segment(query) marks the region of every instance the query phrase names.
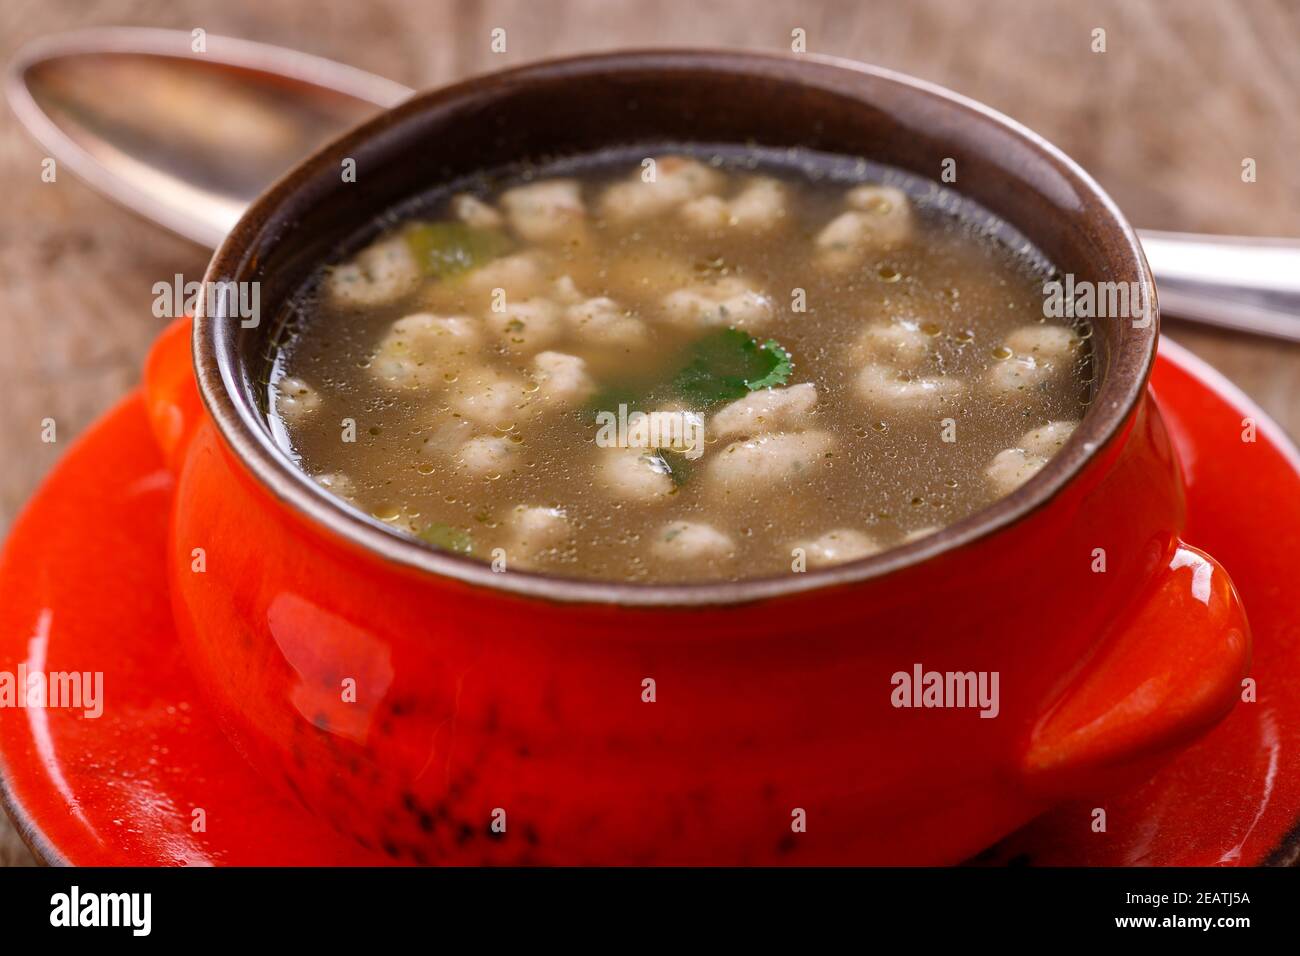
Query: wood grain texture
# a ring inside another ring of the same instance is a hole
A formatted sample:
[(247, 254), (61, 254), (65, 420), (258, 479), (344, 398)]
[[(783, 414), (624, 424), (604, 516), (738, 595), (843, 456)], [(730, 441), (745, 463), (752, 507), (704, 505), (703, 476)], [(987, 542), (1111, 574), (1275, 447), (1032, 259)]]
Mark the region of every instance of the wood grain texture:
[[(674, 45), (788, 49), (793, 28), (806, 30), (809, 51), (861, 59), (931, 79), (1001, 109), (1054, 141), (1094, 173), (1137, 225), (1166, 229), (1300, 236), (1300, 123), (1295, 122), (1294, 93), (1300, 86), (1300, 4), (1294, 0), (982, 0), (873, 0), (748, 0), (492, 0), (480, 3), (449, 0), (98, 0), (6, 0), (0, 8), (0, 59), (7, 63), (19, 45), (42, 34), (96, 25), (150, 25), (240, 36), (308, 50), (422, 87), (551, 55), (632, 46)], [(0, 219), (0, 534), (73, 438), (138, 381), (140, 362), (160, 323), (150, 315), (153, 282), (179, 274), (198, 279), (207, 253), (125, 213), (66, 174), (50, 185), (39, 177), (43, 152), (20, 130), (8, 108), (0, 108), (0, 168), (5, 214)], [(1197, 351), (1245, 389), (1292, 434), (1300, 433), (1300, 347), (1170, 324), (1166, 333)], [(0, 820), (0, 865), (31, 862), (11, 828)], [(507, 30), (507, 53), (491, 53), (489, 33), (497, 26)], [(1258, 182), (1241, 182), (1242, 158), (1257, 160)], [(1106, 29), (1107, 53), (1090, 52), (1092, 29)], [(57, 421), (57, 443), (39, 440), (44, 418)]]

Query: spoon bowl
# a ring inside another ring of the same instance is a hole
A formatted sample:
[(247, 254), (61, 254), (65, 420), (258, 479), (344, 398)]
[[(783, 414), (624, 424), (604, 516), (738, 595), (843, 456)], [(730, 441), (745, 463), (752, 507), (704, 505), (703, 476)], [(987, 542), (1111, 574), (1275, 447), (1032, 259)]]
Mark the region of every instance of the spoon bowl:
[(411, 95), (406, 87), (338, 63), (294, 51), (221, 36), (204, 36), (201, 51), (194, 36), (179, 31), (127, 28), (87, 30), (43, 39), (25, 48), (9, 70), (6, 94), (21, 121), (57, 160), (110, 197), (191, 240), (212, 248), (226, 236), (250, 202), (294, 163), (340, 133)]

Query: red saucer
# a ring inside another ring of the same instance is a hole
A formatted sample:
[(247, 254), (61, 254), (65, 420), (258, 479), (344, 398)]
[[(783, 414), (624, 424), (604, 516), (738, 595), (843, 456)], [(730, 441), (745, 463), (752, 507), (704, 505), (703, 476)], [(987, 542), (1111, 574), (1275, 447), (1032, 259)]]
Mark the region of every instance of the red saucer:
[[(0, 708), (0, 767), (5, 805), (32, 851), (45, 862), (82, 865), (333, 864), (373, 862), (361, 852), (256, 780), (207, 711), (171, 630), (171, 612), (164, 586), (164, 542), (173, 482), (157, 454), (139, 393), (133, 393), (95, 425), (72, 448), (19, 517), (0, 559), (0, 671), (16, 674), (21, 661), (29, 671), (102, 671), (104, 707), (98, 720), (73, 710)], [(206, 832), (194, 832), (194, 809), (204, 810)]]
[[(269, 789), (248, 769), (209, 714), (172, 634), (162, 563), (171, 480), (157, 456), (138, 395), (132, 395), (89, 431), (66, 456), (17, 521), (0, 561), (0, 671), (103, 671), (105, 707), (97, 720), (70, 709), (0, 708), (0, 783), (7, 808), (35, 853), (47, 862), (92, 865), (279, 864), (335, 865), (383, 862), (339, 837)], [(1091, 805), (1058, 808), (984, 854), (979, 862), (1104, 865), (1292, 862), (1300, 852), (1300, 701), (1300, 598), (1291, 589), (1300, 559), (1300, 454), (1276, 425), (1227, 381), (1184, 350), (1165, 341), (1152, 383), (1188, 473), (1189, 540), (1212, 552), (1229, 568), (1246, 604), (1254, 632), (1258, 703), (1239, 705), (1228, 720), (1140, 789), (1106, 803), (1108, 832), (1091, 832)], [(1243, 417), (1257, 420), (1258, 441), (1242, 442)], [(196, 828), (195, 809), (202, 809), (205, 829)]]

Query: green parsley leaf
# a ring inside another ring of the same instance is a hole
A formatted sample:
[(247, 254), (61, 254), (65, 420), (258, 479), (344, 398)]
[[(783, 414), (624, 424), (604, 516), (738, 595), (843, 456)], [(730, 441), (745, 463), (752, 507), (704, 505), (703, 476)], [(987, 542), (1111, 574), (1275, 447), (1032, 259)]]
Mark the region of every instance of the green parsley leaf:
[(775, 358), (775, 362), (767, 373), (758, 379), (746, 381), (747, 388), (752, 391), (784, 385), (788, 380), (793, 368), (793, 363), (791, 353), (774, 340), (770, 339), (760, 346), (760, 350), (764, 351)]
[(698, 410), (703, 410), (718, 404), (743, 397), (751, 391), (783, 384), (787, 381), (792, 370), (791, 354), (772, 339), (761, 345), (757, 341), (739, 329), (728, 328), (704, 337), (692, 346), (689, 360), (673, 379), (671, 392)]

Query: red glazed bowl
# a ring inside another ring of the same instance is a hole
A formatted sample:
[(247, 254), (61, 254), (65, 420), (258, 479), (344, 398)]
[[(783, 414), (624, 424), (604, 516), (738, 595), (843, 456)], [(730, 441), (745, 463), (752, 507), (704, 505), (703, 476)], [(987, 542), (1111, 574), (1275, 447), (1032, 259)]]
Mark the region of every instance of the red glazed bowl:
[[(1225, 570), (1178, 537), (1185, 521), (1181, 474), (1145, 382), (1155, 353), (1156, 321), (1098, 320), (1094, 334), (1097, 392), (1084, 421), (1050, 465), (1007, 499), (931, 537), (859, 562), (785, 577), (721, 584), (638, 586), (505, 572), (429, 548), (345, 507), (290, 464), (270, 438), (262, 388), (271, 323), (248, 329), (218, 311), (193, 323), (178, 324), (158, 342), (145, 374), (151, 420), (179, 480), (170, 538), (170, 580), (178, 629), (230, 735), (257, 771), (348, 836), (399, 863), (737, 863), (924, 864), (960, 862), (1060, 799), (1097, 795), (1144, 774), (1231, 709), (1249, 662), (1249, 625)], [(1154, 304), (1153, 282), (1132, 229), (1093, 181), (1059, 151), (1003, 116), (931, 85), (880, 70), (809, 57), (678, 51), (588, 56), (525, 67), (417, 96), (310, 157), (257, 201), (216, 254), (205, 281), (258, 281), (268, 316), (342, 240), (403, 199), (472, 171), (619, 145), (684, 141), (796, 146), (861, 156), (936, 179), (945, 158), (957, 159), (957, 188), (1024, 234), (1075, 280), (1135, 282)], [(989, 720), (972, 708), (896, 707), (894, 674), (924, 671), (997, 673), (999, 712)], [(357, 182), (342, 183), (343, 159), (356, 160)]]

